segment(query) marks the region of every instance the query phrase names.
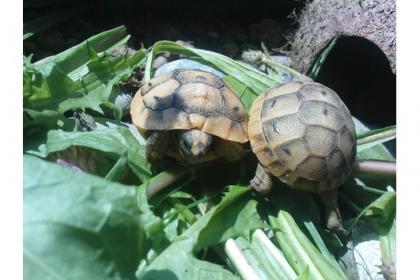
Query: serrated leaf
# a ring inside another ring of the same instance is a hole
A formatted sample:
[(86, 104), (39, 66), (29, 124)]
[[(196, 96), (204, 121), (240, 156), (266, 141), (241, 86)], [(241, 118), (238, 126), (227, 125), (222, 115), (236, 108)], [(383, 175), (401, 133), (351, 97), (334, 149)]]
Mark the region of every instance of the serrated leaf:
[(127, 152), (129, 165), (135, 174), (143, 181), (150, 179), (151, 175), (150, 167), (144, 157), (144, 148), (132, 134), (127, 127), (120, 126), (118, 127), (97, 129), (89, 132), (67, 132), (60, 130), (51, 130), (48, 132), (46, 146), (47, 154), (64, 150), (72, 146), (81, 146), (86, 147), (103, 152), (116, 159), (117, 159)]
[(244, 236), (248, 236), (250, 231), (255, 225), (246, 225), (241, 229), (233, 229), (238, 223), (234, 220), (241, 217), (237, 215), (243, 210), (245, 215), (241, 225), (247, 218), (250, 224), (257, 222), (256, 226), (261, 226), (261, 222), (254, 221), (256, 217), (256, 212), (250, 216), (247, 213), (255, 212), (254, 203), (249, 203), (249, 198), (245, 195), (249, 192), (249, 188), (238, 186), (230, 186), (227, 191), (221, 202), (200, 218), (178, 238), (173, 242), (146, 267), (139, 270), (137, 275), (139, 279), (168, 279), (176, 277), (179, 279), (237, 279), (234, 275), (220, 266), (206, 261), (202, 261), (195, 258), (194, 253), (207, 246), (211, 246), (224, 241), (227, 238), (237, 237), (239, 235)]
[(128, 78), (134, 68), (145, 62), (145, 53), (143, 49), (130, 56), (126, 54), (115, 57), (111, 57), (105, 53), (125, 44), (129, 38), (124, 27), (120, 27), (103, 32), (88, 39), (80, 44), (54, 56), (49, 57), (32, 64), (26, 61), (24, 65), (24, 107), (33, 110), (54, 110), (63, 113), (71, 109), (91, 109), (103, 114), (101, 106), (109, 107), (118, 116), (118, 109), (112, 102), (111, 94), (120, 80)]
[(156, 252), (160, 253), (169, 243), (169, 239), (168, 239), (164, 230), (164, 225), (162, 219), (156, 216), (152, 211), (149, 206), (146, 191), (149, 182), (145, 182), (138, 188), (137, 197), (137, 205), (141, 213), (140, 220), (144, 226), (145, 232), (147, 236), (153, 243), (153, 248)]

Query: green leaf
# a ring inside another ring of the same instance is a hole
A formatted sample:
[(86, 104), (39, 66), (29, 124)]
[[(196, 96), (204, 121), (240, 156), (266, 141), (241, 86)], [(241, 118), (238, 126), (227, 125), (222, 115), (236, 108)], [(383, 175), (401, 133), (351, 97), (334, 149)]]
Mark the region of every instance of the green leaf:
[(314, 79), (318, 76), (320, 69), (321, 71), (322, 66), (324, 63), (329, 54), (330, 53), (337, 42), (341, 35), (342, 34), (337, 34), (328, 44), (327, 46), (321, 53), (316, 60), (314, 64), (311, 68), (308, 75), (310, 78)]
[(103, 152), (115, 159), (117, 159), (127, 152), (129, 165), (135, 174), (143, 181), (148, 180), (151, 176), (150, 166), (146, 161), (144, 157), (144, 147), (135, 137), (127, 127), (117, 126), (118, 127), (102, 128), (87, 132), (67, 132), (60, 130), (50, 130), (48, 133), (46, 147), (48, 154), (55, 152), (64, 150), (72, 146), (81, 146), (86, 147)]
[[(395, 161), (395, 158), (391, 154), (385, 147), (383, 144), (379, 143), (379, 144), (372, 146), (362, 150), (357, 149), (356, 160), (376, 160)], [(370, 130), (363, 124), (360, 121), (353, 117), (353, 119), (358, 137), (361, 139), (365, 137), (368, 137), (372, 134), (376, 134)], [(388, 131), (392, 131), (392, 126), (384, 129)], [(384, 131), (378, 130), (379, 133)]]
[(362, 151), (370, 148), (377, 145), (396, 138), (396, 127), (394, 124), (393, 126), (389, 126), (384, 128), (373, 130), (365, 131), (357, 134), (357, 151), (360, 152)]
[(145, 241), (145, 234), (138, 217), (138, 211), (136, 203), (136, 190), (132, 187), (110, 182), (101, 178), (80, 172), (76, 172), (53, 163), (30, 156), (24, 156), (23, 196), (24, 202), (24, 224), (23, 243), (24, 279), (128, 279), (133, 277), (136, 268), (140, 260), (146, 253), (149, 246)]
[(381, 235), (387, 234), (391, 227), (395, 217), (396, 205), (396, 192), (390, 191), (385, 193), (378, 198), (374, 201), (361, 212), (355, 220), (352, 227), (361, 219), (366, 219), (376, 232)]
[(307, 266), (303, 272), (299, 274), (299, 276), (295, 279), (298, 280), (309, 280), (310, 278), (309, 271), (309, 267)]
[(261, 220), (256, 210), (257, 202), (245, 195), (251, 190), (247, 187), (231, 186), (220, 204), (216, 206), (216, 211), (208, 222), (208, 223), (204, 230), (200, 233), (194, 250), (197, 251), (208, 246), (223, 242), (230, 238), (241, 236), (250, 240), (250, 233), (256, 229), (261, 228), (265, 228), (266, 226)]
[(308, 266), (310, 275), (309, 279), (318, 279), (322, 280), (333, 279), (345, 279), (343, 271), (335, 266), (325, 259), (314, 245), (310, 241), (300, 229), (290, 214), (286, 211), (280, 210), (277, 217), (269, 216), (270, 223), (275, 230), (275, 236), (286, 258), (295, 270), (297, 274), (303, 273)]
[(382, 260), (385, 262), (395, 262), (396, 260), (396, 222), (395, 217), (392, 223), (392, 224), (392, 225), (388, 232), (384, 235), (381, 235), (379, 239), (380, 241), (381, 252)]
[(118, 182), (121, 181), (126, 174), (126, 169), (128, 166), (128, 157), (127, 153), (122, 154), (120, 157), (109, 172), (107, 174), (105, 177), (105, 179), (112, 181)]
[(137, 199), (137, 205), (141, 213), (140, 220), (144, 226), (145, 232), (147, 236), (153, 243), (153, 247), (155, 251), (159, 252), (163, 250), (169, 243), (169, 239), (168, 239), (164, 230), (164, 225), (162, 219), (156, 216), (152, 211), (149, 206), (146, 191), (149, 182), (145, 182), (138, 188)]
[(254, 101), (258, 96), (258, 95), (253, 92), (253, 90), (243, 83), (239, 81), (233, 77), (228, 75), (223, 78), (224, 82), (240, 97), (244, 105), (248, 112), (249, 112)]
[(125, 44), (129, 38), (125, 31), (124, 26), (107, 31), (103, 32), (88, 39), (80, 44), (61, 53), (44, 59), (32, 64), (26, 60), (24, 67), (24, 107), (34, 110), (53, 110), (63, 113), (72, 109), (91, 109), (103, 115), (102, 105), (112, 110), (117, 115), (119, 111), (112, 101), (112, 94), (117, 90), (116, 86), (119, 81), (128, 78), (135, 68), (144, 63), (146, 54), (143, 49), (130, 56), (126, 54), (113, 57), (103, 52), (109, 52)]
[(31, 127), (35, 127), (47, 129), (53, 129), (58, 128), (66, 130), (72, 130), (75, 126), (75, 122), (65, 117), (60, 113), (56, 111), (51, 110), (47, 110), (37, 111), (29, 109), (23, 109), (23, 129)]
[[(198, 220), (173, 242), (146, 267), (142, 267), (138, 270), (137, 275), (139, 279), (237, 279), (234, 275), (220, 266), (206, 261), (198, 260), (193, 254), (205, 247), (217, 244), (227, 239), (239, 236), (249, 236), (251, 230), (257, 226), (263, 226), (258, 217), (255, 207), (255, 203), (246, 195), (250, 189), (246, 187), (234, 186), (230, 186), (222, 201), (213, 208)], [(245, 216), (240, 218), (241, 213)], [(249, 224), (244, 224), (247, 220)]]

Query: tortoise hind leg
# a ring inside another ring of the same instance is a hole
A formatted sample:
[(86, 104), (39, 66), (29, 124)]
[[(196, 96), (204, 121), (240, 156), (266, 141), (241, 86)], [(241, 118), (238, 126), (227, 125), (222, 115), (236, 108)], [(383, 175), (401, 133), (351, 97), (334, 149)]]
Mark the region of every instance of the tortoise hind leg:
[(260, 193), (267, 193), (271, 191), (272, 185), (272, 181), (271, 177), (260, 163), (259, 162), (254, 177), (250, 182), (250, 186)]
[(338, 189), (334, 189), (334, 190), (326, 192), (318, 193), (325, 207), (325, 212), (327, 228), (336, 233), (340, 235), (344, 235), (344, 236), (348, 234), (347, 230), (345, 230), (343, 226), (340, 212), (338, 208), (337, 199), (338, 193)]

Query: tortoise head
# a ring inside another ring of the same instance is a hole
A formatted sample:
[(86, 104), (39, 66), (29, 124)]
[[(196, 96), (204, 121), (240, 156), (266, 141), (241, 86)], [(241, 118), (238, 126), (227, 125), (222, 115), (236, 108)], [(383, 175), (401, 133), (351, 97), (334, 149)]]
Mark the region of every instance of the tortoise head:
[(212, 142), (212, 135), (196, 129), (191, 129), (193, 130), (179, 131), (177, 135), (179, 145), (179, 149), (181, 153), (186, 160), (190, 162), (198, 162), (205, 157), (207, 153), (210, 149)]

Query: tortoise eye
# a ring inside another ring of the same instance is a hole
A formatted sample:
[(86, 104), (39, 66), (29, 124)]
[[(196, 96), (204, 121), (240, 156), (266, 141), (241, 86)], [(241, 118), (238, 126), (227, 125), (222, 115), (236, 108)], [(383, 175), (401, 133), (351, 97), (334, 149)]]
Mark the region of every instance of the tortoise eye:
[(185, 139), (181, 139), (180, 143), (182, 148), (186, 150), (187, 150), (191, 147), (190, 146), (187, 140)]

